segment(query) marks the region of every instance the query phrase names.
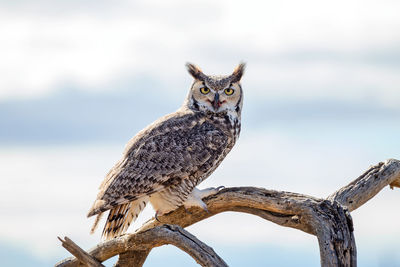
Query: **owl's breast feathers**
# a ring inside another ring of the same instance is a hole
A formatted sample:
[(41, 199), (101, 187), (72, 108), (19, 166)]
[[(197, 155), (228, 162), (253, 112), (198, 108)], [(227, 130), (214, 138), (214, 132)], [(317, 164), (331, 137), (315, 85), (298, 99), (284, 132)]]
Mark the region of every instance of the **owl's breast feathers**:
[(240, 130), (240, 122), (234, 120), (225, 114), (220, 116), (207, 114), (200, 112), (196, 112), (186, 109), (165, 116), (147, 127), (130, 140), (121, 159), (108, 173), (100, 187), (100, 191), (94, 204), (88, 213), (88, 217), (101, 213), (111, 208), (160, 191), (173, 184), (179, 183), (184, 179), (194, 179), (194, 183), (198, 184), (212, 173), (234, 145)]

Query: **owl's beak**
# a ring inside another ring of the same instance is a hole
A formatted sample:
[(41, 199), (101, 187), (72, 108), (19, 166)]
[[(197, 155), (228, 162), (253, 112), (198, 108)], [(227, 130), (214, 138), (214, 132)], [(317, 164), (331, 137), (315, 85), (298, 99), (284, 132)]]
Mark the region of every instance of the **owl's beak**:
[(219, 95), (220, 94), (216, 93), (213, 101), (211, 102), (213, 107), (216, 112), (221, 105), (221, 102), (219, 100)]

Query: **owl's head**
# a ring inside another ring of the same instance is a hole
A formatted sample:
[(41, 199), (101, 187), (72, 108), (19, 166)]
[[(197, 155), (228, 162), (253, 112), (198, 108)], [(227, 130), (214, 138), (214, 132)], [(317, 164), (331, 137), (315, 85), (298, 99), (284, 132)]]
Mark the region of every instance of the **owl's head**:
[(188, 71), (194, 79), (194, 81), (190, 90), (186, 103), (191, 110), (215, 113), (235, 112), (240, 115), (242, 107), (243, 98), (243, 94), (240, 82), (242, 76), (244, 72), (245, 67), (244, 63), (239, 64), (230, 75), (221, 76), (207, 75), (202, 72), (200, 68), (192, 64), (188, 63), (186, 65)]

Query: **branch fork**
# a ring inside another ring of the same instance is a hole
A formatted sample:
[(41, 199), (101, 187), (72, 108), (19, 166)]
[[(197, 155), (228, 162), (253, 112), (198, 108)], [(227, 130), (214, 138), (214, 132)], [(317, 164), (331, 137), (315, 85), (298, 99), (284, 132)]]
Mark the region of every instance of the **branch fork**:
[(158, 217), (159, 221), (151, 219), (135, 232), (99, 244), (87, 252), (83, 250), (66, 237), (65, 240), (60, 239), (63, 246), (76, 257), (68, 258), (56, 264), (57, 267), (76, 266), (102, 266), (101, 263), (111, 257), (119, 254), (119, 259), (116, 266), (142, 266), (152, 248), (167, 244), (171, 244), (185, 251), (202, 266), (228, 266), (225, 262), (208, 246), (189, 233), (184, 228), (221, 212), (230, 211), (253, 214), (282, 226), (294, 228), (316, 236), (320, 247), (321, 266), (356, 266), (357, 262), (353, 223), (350, 213), (371, 199), (385, 187), (400, 187), (400, 160), (390, 159), (371, 167), (359, 177), (347, 185), (336, 191), (325, 199), (316, 198), (302, 194), (251, 187), (236, 187), (222, 189), (216, 194), (203, 199), (208, 208), (208, 213), (198, 208), (190, 208), (188, 212), (182, 207), (170, 213)]

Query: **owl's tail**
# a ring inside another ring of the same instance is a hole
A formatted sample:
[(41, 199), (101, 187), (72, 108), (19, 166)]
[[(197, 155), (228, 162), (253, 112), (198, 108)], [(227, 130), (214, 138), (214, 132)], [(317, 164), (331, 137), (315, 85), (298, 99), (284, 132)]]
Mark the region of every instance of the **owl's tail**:
[[(148, 197), (144, 197), (146, 198), (141, 198), (131, 202), (119, 205), (114, 208), (110, 210), (105, 226), (103, 230), (102, 236), (104, 240), (108, 240), (123, 234), (128, 228), (132, 222), (136, 220), (139, 214), (145, 207), (148, 201)], [(96, 220), (92, 228), (92, 232), (94, 231), (100, 219), (100, 214), (96, 219)]]

